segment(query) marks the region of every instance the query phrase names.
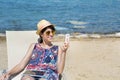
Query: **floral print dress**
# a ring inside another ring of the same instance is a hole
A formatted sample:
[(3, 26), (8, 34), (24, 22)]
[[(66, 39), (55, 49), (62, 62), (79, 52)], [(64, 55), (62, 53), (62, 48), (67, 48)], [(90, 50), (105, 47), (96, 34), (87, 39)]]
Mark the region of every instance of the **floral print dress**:
[[(28, 64), (26, 69), (28, 70), (26, 71), (30, 71), (34, 72), (34, 74), (30, 74), (30, 76), (33, 76), (40, 79), (40, 78), (44, 78), (46, 80), (58, 80), (57, 65), (58, 51), (58, 46), (55, 45), (48, 49), (43, 48), (39, 43), (36, 43), (33, 50), (31, 59), (30, 60)], [(37, 78), (36, 80), (38, 80)]]

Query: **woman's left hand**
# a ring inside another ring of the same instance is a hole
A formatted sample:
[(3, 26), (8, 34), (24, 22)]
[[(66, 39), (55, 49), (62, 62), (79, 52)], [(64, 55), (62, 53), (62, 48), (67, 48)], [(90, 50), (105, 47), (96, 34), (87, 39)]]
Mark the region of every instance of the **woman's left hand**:
[(66, 53), (67, 50), (69, 46), (69, 43), (64, 43), (62, 47), (60, 48), (62, 48), (62, 52), (65, 53)]

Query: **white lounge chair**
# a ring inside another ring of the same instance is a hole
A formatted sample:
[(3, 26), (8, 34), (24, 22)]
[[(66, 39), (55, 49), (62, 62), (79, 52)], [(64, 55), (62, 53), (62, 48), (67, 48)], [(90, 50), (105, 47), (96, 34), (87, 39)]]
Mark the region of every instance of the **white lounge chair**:
[[(7, 46), (8, 60), (8, 70), (15, 66), (16, 64), (20, 62), (20, 61), (24, 56), (25, 55), (28, 48), (30, 44), (31, 43), (35, 43), (33, 42), (37, 41), (38, 36), (35, 34), (35, 31), (6, 31)], [(22, 75), (22, 73), (20, 74), (11, 80), (20, 80), (20, 79)]]
[[(36, 36), (36, 31), (6, 31), (7, 46), (8, 60), (8, 70), (15, 66), (18, 62), (19, 63), (26, 53), (27, 50), (31, 42), (32, 43), (36, 43), (38, 38), (37, 34)], [(20, 80), (21, 76), (22, 78), (22, 73), (25, 71), (22, 72), (18, 75), (11, 80)], [(66, 79), (64, 78), (66, 77), (62, 78), (62, 80)]]

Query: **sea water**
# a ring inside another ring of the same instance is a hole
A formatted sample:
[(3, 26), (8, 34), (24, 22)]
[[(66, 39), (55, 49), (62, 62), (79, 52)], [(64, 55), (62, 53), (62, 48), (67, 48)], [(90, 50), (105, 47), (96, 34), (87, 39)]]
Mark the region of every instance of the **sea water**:
[(57, 33), (84, 33), (89, 34), (93, 33), (104, 34), (108, 34), (120, 32), (120, 0), (0, 0), (0, 33), (5, 33), (6, 30), (17, 30), (15, 31), (24, 30), (35, 30), (37, 29), (36, 25), (39, 20), (44, 19), (48, 20), (52, 23), (55, 24), (57, 31)]

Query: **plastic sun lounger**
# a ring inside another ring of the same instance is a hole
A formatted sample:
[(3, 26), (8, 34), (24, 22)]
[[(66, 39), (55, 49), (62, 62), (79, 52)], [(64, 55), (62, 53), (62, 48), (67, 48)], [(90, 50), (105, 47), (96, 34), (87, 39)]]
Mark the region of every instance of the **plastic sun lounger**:
[[(36, 36), (36, 31), (6, 31), (7, 46), (8, 61), (8, 70), (12, 68), (18, 63), (19, 63), (26, 53), (28, 48), (31, 42), (32, 43), (36, 43), (38, 38), (37, 34)], [(22, 76), (22, 73), (25, 71), (22, 72), (18, 75), (11, 79), (14, 80), (20, 80)], [(59, 77), (63, 76), (60, 80), (66, 80), (64, 76), (64, 75), (62, 75)]]

